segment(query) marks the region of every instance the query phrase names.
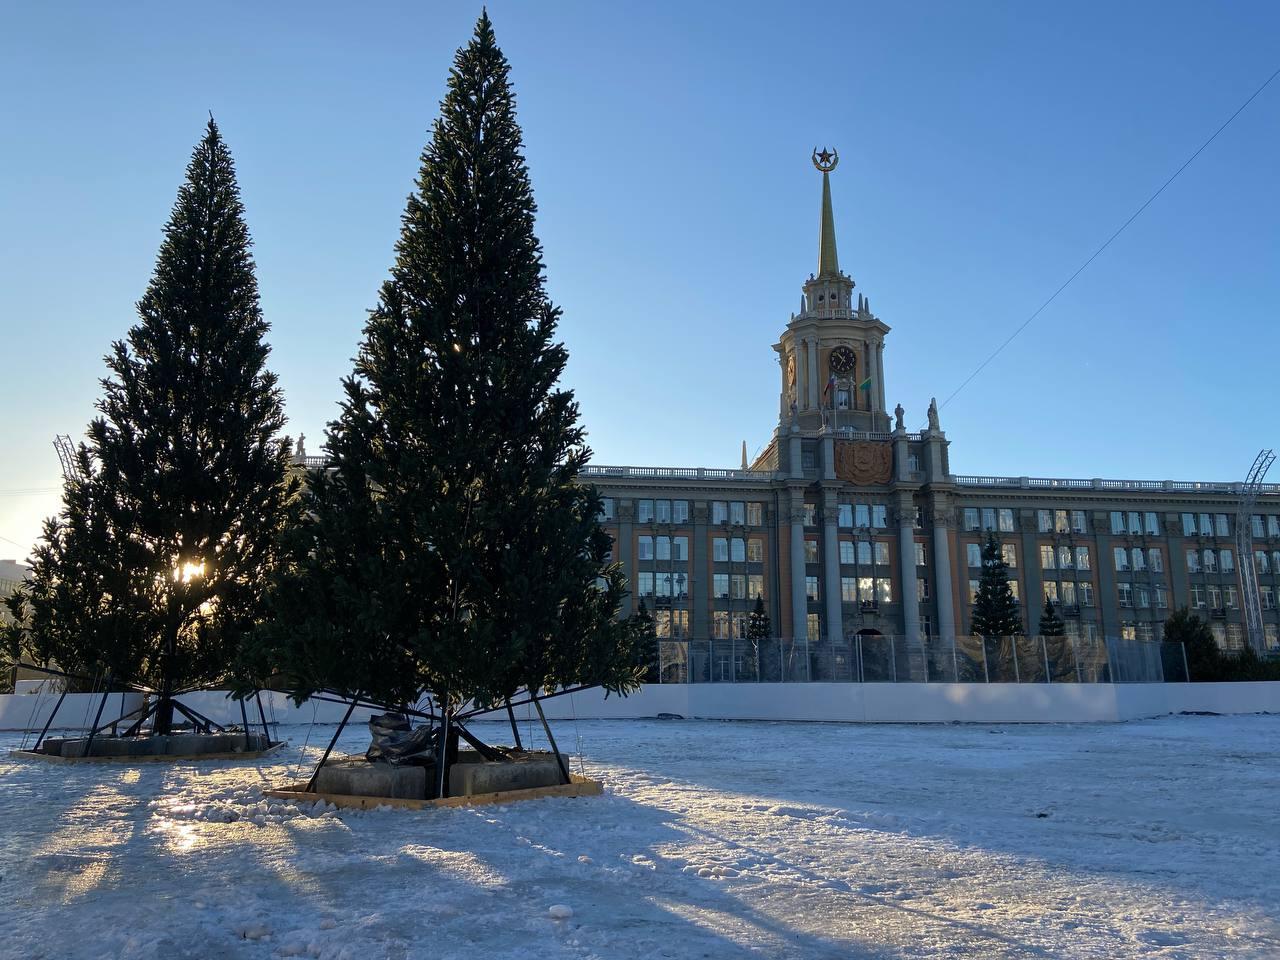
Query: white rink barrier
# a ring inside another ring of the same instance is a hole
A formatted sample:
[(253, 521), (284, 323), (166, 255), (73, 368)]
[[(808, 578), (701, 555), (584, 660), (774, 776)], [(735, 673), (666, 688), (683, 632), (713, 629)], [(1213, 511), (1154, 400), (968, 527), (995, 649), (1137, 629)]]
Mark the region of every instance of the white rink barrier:
[[(1113, 722), (1187, 712), (1227, 714), (1280, 713), (1280, 682), (1231, 683), (1040, 684), (916, 683), (727, 683), (647, 685), (631, 697), (604, 696), (602, 691), (592, 690), (545, 700), (544, 709), (549, 719), (641, 719), (668, 713), (691, 719), (930, 723)], [(262, 699), (268, 722), (288, 725), (338, 723), (347, 710), (344, 704), (312, 701), (296, 706), (283, 694), (263, 692)], [(56, 693), (0, 695), (0, 731), (40, 729), (57, 701)], [(240, 704), (218, 690), (181, 696), (186, 705), (220, 724), (240, 724)], [(53, 729), (83, 729), (91, 723), (102, 698), (100, 694), (70, 694), (59, 710)], [(111, 694), (102, 716), (105, 721), (139, 705), (138, 694)], [(245, 705), (251, 725), (259, 723), (257, 704), (250, 698)], [(364, 725), (372, 711), (362, 708), (353, 712), (351, 722)], [(531, 706), (516, 709), (520, 720), (534, 718)], [(491, 719), (504, 718), (500, 710)]]

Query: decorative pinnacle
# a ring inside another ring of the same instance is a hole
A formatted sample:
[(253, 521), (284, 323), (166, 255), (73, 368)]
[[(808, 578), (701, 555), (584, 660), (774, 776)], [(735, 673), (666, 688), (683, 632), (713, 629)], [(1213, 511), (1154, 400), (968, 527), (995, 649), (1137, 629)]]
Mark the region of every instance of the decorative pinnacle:
[(819, 152), (815, 147), (812, 156), (813, 165), (823, 174), (823, 188), (820, 231), (819, 278), (840, 277), (839, 271), (829, 177), (829, 173), (837, 167), (839, 160), (838, 152), (825, 147)]
[(839, 160), (838, 151), (834, 150), (828, 150), (825, 146), (820, 153), (815, 146), (813, 151), (812, 160), (815, 168), (824, 173), (828, 173), (834, 170), (838, 165)]

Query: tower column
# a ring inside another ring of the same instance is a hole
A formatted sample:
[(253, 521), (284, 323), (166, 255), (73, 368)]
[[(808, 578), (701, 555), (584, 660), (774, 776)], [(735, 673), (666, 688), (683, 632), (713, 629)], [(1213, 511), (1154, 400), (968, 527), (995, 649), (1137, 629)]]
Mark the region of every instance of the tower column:
[(873, 383), (873, 392), (875, 396), (876, 404), (875, 409), (879, 412), (885, 412), (885, 392), (883, 358), (883, 341), (876, 343), (877, 370), (875, 379)]
[(898, 526), (900, 578), (902, 595), (901, 602), (905, 635), (909, 641), (918, 641), (920, 637), (918, 582), (915, 554), (914, 525), (914, 503), (910, 492), (899, 493), (896, 513)]
[(807, 340), (807, 388), (809, 408), (815, 410), (819, 408), (818, 363), (818, 350), (816, 340)]
[(843, 639), (842, 600), (839, 560), (837, 497), (835, 489), (823, 489), (823, 550), (824, 572), (822, 587), (826, 625), (825, 636), (833, 643)]
[(804, 515), (804, 489), (793, 489), (791, 493), (790, 512), (790, 546), (792, 626), (792, 639), (799, 640), (807, 637), (807, 602), (805, 586)]

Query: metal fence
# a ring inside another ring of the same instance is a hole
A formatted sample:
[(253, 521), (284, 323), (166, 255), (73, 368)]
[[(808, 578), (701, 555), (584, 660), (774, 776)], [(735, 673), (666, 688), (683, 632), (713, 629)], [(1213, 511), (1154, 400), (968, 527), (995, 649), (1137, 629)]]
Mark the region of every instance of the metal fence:
[(933, 637), (916, 639), (885, 635), (858, 635), (839, 641), (716, 639), (658, 640), (658, 683), (777, 682), (879, 682), (1072, 683), (1181, 682), (1189, 680), (1182, 643), (1060, 637), (952, 638)]

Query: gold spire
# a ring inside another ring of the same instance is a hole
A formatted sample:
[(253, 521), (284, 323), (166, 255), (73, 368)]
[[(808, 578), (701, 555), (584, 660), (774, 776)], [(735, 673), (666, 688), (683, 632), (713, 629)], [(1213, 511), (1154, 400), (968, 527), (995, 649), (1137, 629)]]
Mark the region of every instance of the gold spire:
[(819, 278), (840, 276), (838, 261), (829, 177), (829, 173), (835, 169), (839, 162), (838, 151), (828, 150), (825, 146), (820, 153), (815, 147), (812, 157), (813, 165), (823, 174), (823, 187), (820, 234), (819, 269), (818, 274)]

